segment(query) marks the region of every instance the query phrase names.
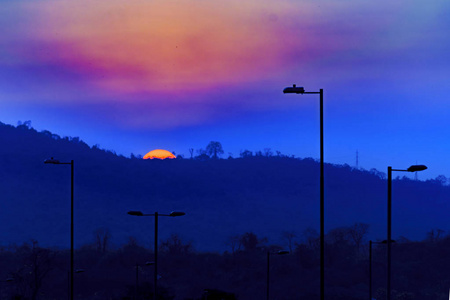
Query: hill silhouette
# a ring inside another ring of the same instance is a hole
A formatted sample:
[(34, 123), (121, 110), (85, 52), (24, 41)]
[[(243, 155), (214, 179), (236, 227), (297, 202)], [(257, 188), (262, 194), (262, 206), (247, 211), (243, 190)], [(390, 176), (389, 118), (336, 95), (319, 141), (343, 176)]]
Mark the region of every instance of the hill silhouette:
[[(221, 159), (200, 159), (144, 160), (136, 157), (128, 158), (95, 146), (91, 147), (77, 137), (61, 137), (48, 131), (37, 132), (27, 122), (16, 127), (0, 123), (0, 187), (1, 195), (0, 224), (0, 244), (20, 243), (33, 239), (46, 246), (68, 247), (70, 219), (70, 166), (43, 164), (44, 160), (51, 157), (64, 161), (74, 160), (75, 178), (75, 247), (94, 242), (95, 232), (100, 229), (110, 231), (112, 242), (117, 245), (125, 243), (131, 235), (148, 248), (153, 244), (153, 218), (127, 216), (129, 210), (166, 213), (175, 210), (187, 212), (185, 217), (159, 219), (160, 238), (164, 239), (175, 233), (186, 241), (191, 241), (195, 249), (202, 251), (225, 251), (230, 237), (253, 231), (258, 237), (267, 237), (271, 244), (286, 245), (282, 232), (295, 232), (299, 240), (303, 231), (310, 227), (319, 229), (319, 163), (310, 158), (302, 159), (282, 156), (248, 155), (239, 158)], [(346, 165), (325, 164), (325, 222), (326, 230), (359, 222), (369, 224), (371, 239), (383, 239), (386, 234), (386, 181), (384, 173), (374, 170), (359, 170)], [(393, 183), (393, 238), (423, 239), (431, 229), (447, 230), (446, 213), (449, 209), (450, 189), (441, 176), (433, 180), (419, 181), (397, 176)]]

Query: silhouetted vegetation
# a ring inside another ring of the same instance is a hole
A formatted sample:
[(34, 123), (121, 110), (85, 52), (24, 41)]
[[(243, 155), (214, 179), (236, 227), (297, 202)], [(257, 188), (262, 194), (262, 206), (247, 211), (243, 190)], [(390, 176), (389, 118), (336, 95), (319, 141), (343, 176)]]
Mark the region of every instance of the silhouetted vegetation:
[[(257, 237), (254, 233), (248, 232), (239, 236), (241, 247), (233, 253), (226, 252), (222, 254), (194, 251), (189, 244), (174, 236), (161, 241), (159, 264), (160, 299), (264, 299), (266, 279), (266, 252), (284, 249), (279, 245), (268, 244), (266, 239)], [(153, 259), (153, 250), (136, 243), (132, 237), (127, 244), (113, 250), (102, 251), (93, 245), (82, 245), (75, 253), (77, 268), (81, 270), (75, 274), (76, 298), (81, 299), (134, 299), (136, 291), (136, 264), (138, 264), (139, 284), (137, 291), (140, 299), (153, 299), (153, 266), (144, 263)], [(37, 240), (17, 246), (13, 245), (0, 249), (0, 259), (1, 263), (0, 278), (11, 278), (14, 280), (2, 282), (0, 299), (64, 299), (67, 293), (69, 251), (65, 250), (39, 247)], [(397, 241), (393, 246), (393, 300), (408, 299), (435, 300), (447, 299), (450, 280), (448, 250), (450, 246), (450, 236), (442, 233), (437, 239), (430, 231), (430, 237), (420, 242), (412, 242), (405, 239)], [(368, 297), (368, 240), (360, 227), (366, 224), (354, 224), (353, 226), (336, 228), (329, 231), (326, 237), (326, 294), (331, 299), (364, 299)], [(302, 242), (295, 243), (294, 251), (289, 255), (273, 257), (271, 261), (271, 275), (270, 282), (273, 299), (309, 299), (318, 297), (319, 261), (318, 257), (319, 247), (318, 236), (310, 236)], [(373, 275), (374, 297), (379, 300), (385, 299), (386, 269), (386, 249), (384, 244), (376, 244), (373, 249)], [(356, 232), (358, 239), (353, 239)]]
[[(76, 137), (62, 137), (47, 131), (37, 132), (28, 120), (16, 127), (0, 123), (0, 184), (2, 207), (0, 211), (1, 228), (0, 235), (0, 299), (63, 299), (67, 293), (69, 263), (70, 169), (63, 165), (44, 165), (43, 160), (53, 156), (61, 161), (75, 160), (75, 268), (85, 270), (75, 275), (77, 299), (133, 299), (135, 291), (135, 265), (139, 264), (140, 283), (138, 291), (142, 299), (152, 299), (152, 267), (143, 265), (152, 259), (153, 219), (129, 216), (126, 212), (132, 210), (167, 213), (173, 210), (186, 211), (186, 216), (175, 218), (160, 218), (160, 265), (161, 299), (213, 299), (217, 296), (229, 299), (261, 299), (265, 298), (265, 253), (288, 248), (293, 254), (273, 258), (271, 268), (271, 292), (278, 299), (317, 299), (318, 289), (318, 191), (318, 163), (310, 158), (292, 158), (271, 150), (257, 151), (243, 150), (238, 158), (219, 159), (223, 151), (220, 143), (195, 151), (189, 148), (191, 159), (145, 160), (133, 154), (128, 158), (103, 149), (96, 145), (91, 147)], [(326, 164), (326, 292), (333, 299), (363, 299), (368, 297), (368, 257), (367, 240), (385, 237), (386, 191), (386, 174), (377, 170), (363, 170), (344, 165)], [(397, 242), (393, 246), (393, 277), (394, 299), (444, 299), (448, 294), (449, 281), (447, 255), (450, 239), (447, 234), (450, 191), (447, 178), (440, 176), (433, 180), (417, 181), (404, 177), (394, 178), (393, 235)], [(385, 296), (385, 246), (377, 245), (374, 250), (374, 296), (379, 300)]]

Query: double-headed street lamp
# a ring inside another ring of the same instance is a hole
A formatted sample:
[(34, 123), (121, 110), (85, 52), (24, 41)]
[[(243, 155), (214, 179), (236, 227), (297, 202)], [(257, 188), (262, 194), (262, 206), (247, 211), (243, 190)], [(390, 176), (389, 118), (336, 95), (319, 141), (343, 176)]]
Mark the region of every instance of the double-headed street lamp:
[(69, 287), (70, 293), (70, 300), (73, 300), (74, 296), (73, 286), (74, 278), (74, 159), (69, 162), (61, 162), (52, 157), (44, 161), (45, 164), (69, 165), (71, 166), (71, 217), (70, 240), (70, 289)]
[(324, 249), (325, 247), (324, 242), (325, 238), (324, 227), (324, 146), (323, 139), (324, 141), (323, 126), (323, 89), (320, 89), (319, 92), (306, 92), (303, 87), (297, 87), (294, 83), (293, 87), (288, 87), (283, 90), (283, 93), (288, 94), (320, 94), (320, 299), (324, 300), (325, 296), (324, 264)]
[(281, 250), (280, 250), (276, 252), (272, 252), (268, 251), (267, 254), (267, 275), (266, 282), (267, 280), (266, 287), (266, 299), (269, 300), (269, 292), (270, 274), (270, 255), (284, 255), (289, 254), (289, 251)]
[(392, 216), (391, 212), (392, 202), (392, 171), (407, 172), (414, 172), (426, 170), (428, 168), (424, 165), (411, 165), (407, 170), (401, 169), (394, 169), (390, 166), (388, 166), (388, 189), (387, 212), (387, 300), (391, 300), (391, 242), (392, 244), (391, 235), (391, 222)]
[(145, 214), (140, 211), (129, 211), (128, 214), (134, 216), (154, 216), (155, 218), (155, 230), (154, 237), (155, 235), (154, 248), (154, 299), (157, 299), (157, 262), (158, 246), (158, 217), (160, 216), (175, 217), (180, 216), (184, 216), (186, 212), (178, 212), (174, 211), (169, 214), (158, 214), (160, 213), (156, 212), (153, 214)]

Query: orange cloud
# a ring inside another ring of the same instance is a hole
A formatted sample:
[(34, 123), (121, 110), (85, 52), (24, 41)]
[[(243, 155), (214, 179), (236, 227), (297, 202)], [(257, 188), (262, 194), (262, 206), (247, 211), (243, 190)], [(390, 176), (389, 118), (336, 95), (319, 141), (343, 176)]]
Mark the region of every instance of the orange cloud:
[(35, 32), (37, 39), (55, 45), (55, 53), (49, 56), (45, 52), (41, 59), (68, 66), (87, 76), (92, 84), (106, 91), (126, 93), (202, 90), (223, 85), (241, 84), (271, 77), (279, 68), (286, 46), (280, 33), (279, 18), (285, 18), (292, 13), (293, 6), (290, 2), (242, 1), (233, 0), (222, 3), (198, 0), (166, 1), (102, 1), (79, 0), (75, 1), (44, 1), (33, 7), (38, 13)]

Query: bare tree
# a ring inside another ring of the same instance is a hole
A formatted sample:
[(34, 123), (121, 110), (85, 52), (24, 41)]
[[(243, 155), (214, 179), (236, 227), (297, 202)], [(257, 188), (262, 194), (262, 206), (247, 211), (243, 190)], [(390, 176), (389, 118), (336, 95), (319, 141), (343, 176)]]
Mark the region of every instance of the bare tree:
[(138, 243), (137, 238), (133, 236), (129, 236), (128, 239), (127, 247), (128, 246), (134, 247), (138, 246)]
[(241, 158), (252, 157), (253, 155), (252, 151), (246, 150), (241, 150), (240, 152), (240, 156)]
[(176, 234), (172, 234), (166, 241), (161, 242), (160, 249), (163, 253), (164, 252), (168, 253), (172, 255), (186, 254), (190, 253), (193, 249), (192, 242), (183, 243), (180, 237)]
[(28, 299), (36, 300), (38, 296), (39, 291), (42, 286), (42, 282), (47, 275), (53, 268), (53, 264), (56, 254), (56, 253), (48, 249), (42, 248), (38, 246), (38, 242), (36, 240), (32, 240), (32, 245), (25, 244), (16, 250), (23, 255), (23, 264), (17, 271), (12, 273), (12, 275), (21, 295), (29, 294)]
[(265, 237), (261, 239), (260, 239), (252, 232), (248, 232), (240, 236), (240, 243), (243, 247), (245, 251), (253, 251), (259, 248), (265, 244), (269, 240)]
[(292, 253), (293, 244), (294, 240), (297, 236), (295, 232), (293, 231), (285, 231), (282, 233), (282, 237), (287, 240), (289, 251), (290, 252)]
[(219, 158), (217, 157), (224, 153), (224, 151), (220, 142), (214, 141), (212, 141), (207, 145), (206, 150), (207, 154), (211, 157), (215, 159)]
[(314, 249), (318, 248), (319, 244), (319, 233), (314, 228), (310, 227), (309, 227), (305, 229), (302, 234), (306, 241), (306, 243), (310, 249)]
[(359, 250), (361, 245), (363, 242), (365, 237), (369, 230), (369, 225), (364, 223), (355, 223), (355, 224), (349, 227), (348, 233), (358, 250)]
[(427, 233), (427, 240), (431, 242), (434, 242), (440, 240), (444, 235), (445, 231), (441, 229), (433, 229)]
[(233, 254), (240, 250), (241, 246), (240, 237), (239, 235), (233, 235), (235, 236), (230, 236), (227, 241), (226, 244), (230, 246), (231, 248), (232, 254)]
[(94, 233), (96, 241), (96, 245), (97, 251), (104, 253), (106, 253), (109, 243), (110, 238), (111, 236), (109, 230), (105, 228), (98, 228)]
[(264, 148), (264, 156), (269, 157), (273, 156), (273, 150), (272, 152), (271, 148)]
[(327, 233), (326, 238), (327, 242), (334, 244), (349, 243), (350, 241), (350, 231), (349, 227), (338, 227), (332, 229)]

